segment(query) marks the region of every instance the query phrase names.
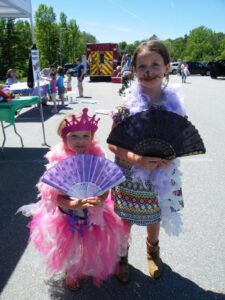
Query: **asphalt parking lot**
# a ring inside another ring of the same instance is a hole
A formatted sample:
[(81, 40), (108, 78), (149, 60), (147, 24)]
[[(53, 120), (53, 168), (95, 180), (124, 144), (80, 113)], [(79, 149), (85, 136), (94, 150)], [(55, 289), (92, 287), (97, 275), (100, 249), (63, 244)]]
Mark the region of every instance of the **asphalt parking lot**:
[[(31, 107), (21, 111), (17, 119), (17, 130), (23, 137), (25, 148), (21, 149), (20, 142), (11, 127), (6, 128), (7, 138), (4, 153), (0, 158), (0, 257), (0, 280), (1, 292), (0, 299), (9, 300), (86, 299), (96, 299), (105, 300), (109, 299), (174, 300), (202, 300), (225, 299), (225, 151), (225, 78), (214, 80), (207, 76), (189, 76), (186, 84), (181, 85), (181, 78), (176, 75), (170, 75), (170, 82), (177, 88), (184, 97), (184, 101), (188, 117), (198, 129), (206, 145), (207, 154), (181, 159), (181, 169), (183, 173), (183, 190), (185, 202), (183, 213), (184, 224), (182, 233), (179, 238), (167, 236), (162, 230), (160, 236), (161, 255), (165, 265), (164, 273), (161, 279), (154, 281), (147, 276), (147, 266), (145, 248), (146, 230), (142, 227), (134, 226), (132, 233), (132, 241), (130, 250), (131, 282), (125, 286), (121, 286), (113, 277), (100, 288), (94, 287), (89, 279), (82, 282), (82, 288), (77, 294), (66, 290), (62, 274), (52, 279), (46, 279), (42, 259), (32, 246), (28, 245), (28, 230), (26, 226), (28, 219), (21, 215), (14, 214), (21, 205), (36, 201), (37, 193), (35, 185), (43, 172), (46, 161), (43, 157), (48, 150), (47, 146), (42, 146), (43, 138), (39, 112), (37, 108)], [(68, 104), (67, 108), (54, 115), (50, 113), (51, 107), (44, 107), (46, 141), (51, 146), (60, 141), (56, 133), (57, 125), (65, 114), (88, 107), (91, 114), (97, 111), (101, 120), (99, 124), (98, 137), (102, 145), (106, 150), (109, 158), (113, 159), (113, 155), (107, 150), (106, 139), (111, 127), (111, 118), (106, 114), (121, 102), (121, 98), (118, 93), (120, 85), (104, 82), (89, 82), (87, 77), (84, 83), (84, 95), (97, 102), (93, 104), (87, 103)], [(75, 78), (73, 88), (76, 92)], [(0, 139), (3, 138), (0, 132)]]

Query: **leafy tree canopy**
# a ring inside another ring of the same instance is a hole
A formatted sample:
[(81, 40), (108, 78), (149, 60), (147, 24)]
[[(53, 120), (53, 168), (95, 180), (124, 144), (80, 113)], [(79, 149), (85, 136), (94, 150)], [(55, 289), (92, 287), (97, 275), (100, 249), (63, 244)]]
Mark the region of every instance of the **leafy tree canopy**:
[[(74, 62), (77, 57), (81, 57), (86, 51), (86, 44), (98, 42), (96, 37), (90, 33), (84, 31), (80, 31), (79, 26), (74, 19), (69, 20), (64, 12), (60, 13), (58, 22), (53, 7), (45, 4), (40, 4), (34, 15), (35, 37), (37, 46), (39, 50), (40, 62), (41, 68), (50, 66), (53, 64), (61, 65)], [(200, 26), (190, 31), (190, 33), (175, 39), (166, 39), (164, 42), (170, 52), (171, 61), (187, 60), (198, 61), (207, 61), (221, 59), (225, 59), (225, 35), (222, 31), (217, 33), (210, 29), (204, 26)], [(31, 44), (31, 33), (29, 21), (17, 20), (8, 18), (0, 19), (0, 79), (4, 78), (8, 68), (14, 68), (18, 70), (19, 76), (26, 76), (28, 63), (29, 51)], [(140, 43), (149, 39), (161, 39), (155, 33), (145, 40), (135, 41), (131, 44), (124, 41), (118, 43), (120, 52), (125, 53), (133, 54), (136, 48)]]

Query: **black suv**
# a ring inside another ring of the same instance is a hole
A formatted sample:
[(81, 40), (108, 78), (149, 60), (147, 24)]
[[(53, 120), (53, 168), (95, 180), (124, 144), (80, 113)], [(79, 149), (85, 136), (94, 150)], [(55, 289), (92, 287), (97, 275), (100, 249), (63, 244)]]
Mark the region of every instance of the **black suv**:
[(78, 64), (68, 63), (63, 66), (65, 73), (70, 69), (75, 68), (77, 65)]
[(72, 76), (76, 77), (78, 72), (78, 66), (72, 68), (70, 68), (66, 71)]
[(215, 79), (220, 76), (225, 76), (225, 60), (217, 60), (219, 61), (209, 62), (208, 66), (210, 70), (210, 74), (211, 78)]
[(203, 76), (207, 75), (209, 74), (209, 70), (208, 67), (204, 66), (202, 63), (198, 62), (187, 61), (189, 62), (187, 62), (188, 66), (188, 67), (190, 74), (199, 74)]

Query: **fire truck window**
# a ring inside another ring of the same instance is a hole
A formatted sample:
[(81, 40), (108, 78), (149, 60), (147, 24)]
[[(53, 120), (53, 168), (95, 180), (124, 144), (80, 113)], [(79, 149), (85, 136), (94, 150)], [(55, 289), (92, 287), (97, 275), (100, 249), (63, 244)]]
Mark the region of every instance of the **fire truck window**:
[(104, 64), (104, 53), (101, 53), (100, 56), (100, 63), (103, 64)]

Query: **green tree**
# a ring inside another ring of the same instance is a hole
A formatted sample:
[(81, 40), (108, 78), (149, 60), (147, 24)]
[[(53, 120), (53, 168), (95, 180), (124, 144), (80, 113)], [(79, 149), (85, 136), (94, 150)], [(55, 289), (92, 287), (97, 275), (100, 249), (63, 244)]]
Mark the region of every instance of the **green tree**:
[(151, 40), (159, 40), (158, 36), (155, 34), (154, 34), (148, 39)]
[(80, 32), (79, 27), (76, 22), (76, 21), (72, 19), (72, 20), (69, 21), (68, 25), (69, 39), (68, 37), (69, 43), (69, 48), (70, 50), (68, 60), (70, 62), (75, 62), (75, 59), (85, 53), (85, 47), (84, 42), (82, 39), (82, 35)]
[(35, 32), (37, 48), (39, 49), (40, 62), (41, 68), (48, 66), (57, 61), (57, 51), (59, 43), (59, 30), (58, 26), (56, 22), (56, 15), (54, 12), (53, 7), (47, 7), (45, 4), (41, 4), (35, 13)]
[(81, 38), (84, 44), (91, 43), (97, 43), (96, 37), (91, 34), (84, 31), (79, 34), (81, 34)]
[(66, 13), (61, 12), (60, 15), (60, 22), (58, 26), (59, 28), (59, 53), (58, 51), (59, 57), (59, 63), (60, 65), (64, 65), (67, 61), (68, 63), (69, 53), (71, 49), (69, 47), (69, 34), (68, 30), (67, 17), (65, 14)]
[(16, 68), (16, 62), (14, 57), (15, 55), (15, 45), (18, 41), (18, 38), (16, 37), (15, 26), (15, 20), (10, 18), (4, 20), (2, 24), (3, 26), (3, 37), (1, 46), (2, 48), (2, 55), (4, 67), (4, 71), (6, 71), (6, 69), (12, 68)]
[[(28, 21), (18, 20), (15, 24), (16, 41), (15, 42), (14, 48), (15, 54), (14, 59), (16, 64), (16, 68), (20, 73), (23, 77), (27, 75), (28, 62), (29, 58), (30, 49), (32, 42), (32, 38), (30, 25)], [(18, 76), (18, 71), (17, 74)]]
[(120, 53), (121, 52), (126, 52), (127, 50), (127, 42), (125, 41), (121, 41), (123, 42), (118, 43)]
[(178, 38), (174, 40), (169, 39), (165, 41), (164, 42), (168, 49), (170, 54), (171, 61), (177, 61), (182, 59), (183, 58), (183, 54), (185, 47), (186, 43), (184, 38)]
[(191, 31), (189, 36), (188, 36), (183, 58), (186, 60), (191, 60), (198, 61), (211, 60), (215, 57), (218, 50), (219, 46), (215, 33), (210, 29), (207, 28), (203, 26), (199, 26), (201, 27), (196, 28)]
[(7, 60), (7, 52), (5, 48), (7, 43), (7, 31), (6, 29), (7, 19), (0, 19), (0, 33), (1, 31), (0, 38), (0, 80), (5, 80), (5, 77), (7, 69), (6, 58)]
[[(86, 44), (97, 42), (96, 37), (90, 33), (80, 31), (79, 26), (75, 20), (68, 20), (65, 13), (60, 13), (59, 22), (57, 23), (55, 14), (53, 7), (41, 4), (35, 13), (35, 33), (36, 43), (39, 50), (40, 60), (41, 67), (45, 67), (54, 63), (63, 64), (67, 62), (72, 62), (86, 52)], [(225, 59), (225, 34), (221, 32), (217, 33), (206, 27), (201, 26), (194, 29), (187, 35), (174, 39), (168, 39), (164, 41), (170, 53), (171, 61), (183, 60), (204, 61), (219, 59)], [(27, 21), (4, 18), (0, 20), (0, 75), (1, 79), (5, 78), (6, 73), (8, 68), (15, 68), (21, 76), (26, 75), (29, 50), (31, 43), (31, 34), (30, 25)], [(125, 41), (118, 43), (120, 52), (126, 52), (132, 55), (137, 47), (140, 43), (148, 40), (148, 39), (140, 41), (135, 41), (129, 44)], [(153, 34), (149, 39), (158, 39), (157, 35)]]
[(225, 36), (224, 36), (220, 43), (219, 50), (218, 48), (218, 53), (216, 59), (225, 59)]
[(126, 50), (126, 52), (132, 55), (133, 55), (134, 52), (136, 48), (137, 47), (133, 44), (128, 44)]
[(0, 33), (1, 31), (0, 40), (0, 75), (1, 79), (5, 80), (6, 73), (9, 68), (13, 68), (16, 69), (18, 78), (26, 76), (27, 70), (27, 65), (29, 54), (29, 49), (31, 45), (31, 35), (30, 24), (26, 21), (19, 20), (15, 21), (16, 20), (10, 18), (0, 19)]

